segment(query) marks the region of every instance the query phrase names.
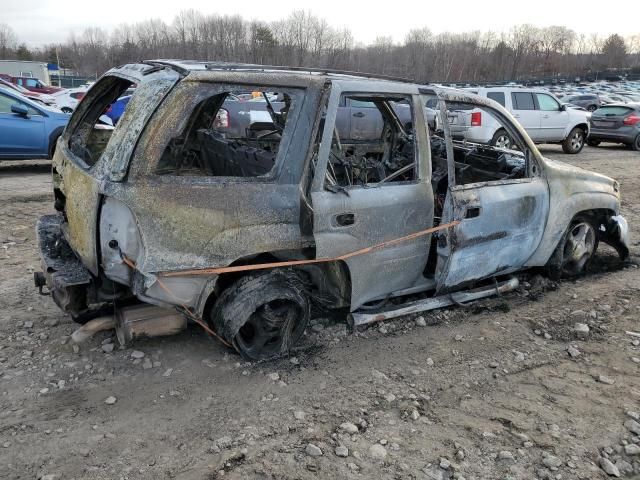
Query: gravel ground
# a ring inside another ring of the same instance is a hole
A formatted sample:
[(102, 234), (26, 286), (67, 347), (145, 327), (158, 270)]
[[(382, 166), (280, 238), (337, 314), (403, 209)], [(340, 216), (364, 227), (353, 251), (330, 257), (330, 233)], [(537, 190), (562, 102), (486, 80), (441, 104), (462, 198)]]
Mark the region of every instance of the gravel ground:
[[(32, 272), (39, 267), (33, 229), (38, 215), (52, 211), (50, 165), (46, 162), (5, 162), (0, 165), (0, 384), (0, 479), (300, 479), (335, 478), (426, 479), (596, 479), (613, 477), (640, 478), (640, 339), (624, 332), (640, 330), (640, 275), (634, 266), (622, 268), (611, 249), (602, 247), (589, 275), (556, 285), (539, 276), (525, 275), (526, 287), (500, 298), (393, 321), (355, 335), (348, 335), (344, 324), (335, 319), (314, 319), (302, 347), (293, 357), (265, 363), (246, 364), (194, 326), (178, 336), (142, 341), (125, 350), (113, 345), (112, 333), (102, 332), (78, 349), (68, 340), (76, 325), (32, 287)], [(620, 147), (587, 148), (578, 156), (567, 156), (557, 147), (542, 147), (543, 154), (618, 178), (623, 192), (622, 210), (634, 231), (640, 223), (639, 154)], [(640, 252), (639, 243), (632, 239), (634, 261)]]

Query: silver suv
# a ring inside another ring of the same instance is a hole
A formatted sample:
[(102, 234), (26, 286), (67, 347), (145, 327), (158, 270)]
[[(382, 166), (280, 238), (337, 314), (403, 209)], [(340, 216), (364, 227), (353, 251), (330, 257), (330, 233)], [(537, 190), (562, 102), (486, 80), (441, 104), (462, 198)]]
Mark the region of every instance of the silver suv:
[[(541, 89), (530, 89), (503, 87), (489, 87), (469, 90), (478, 95), (496, 101), (510, 112), (524, 128), (535, 143), (561, 143), (565, 153), (574, 154), (581, 152), (588, 134), (589, 114), (583, 111), (567, 108), (548, 92)], [(450, 128), (454, 138), (506, 148), (513, 147), (513, 140), (500, 123), (490, 116), (483, 118), (481, 112), (476, 109), (469, 109), (467, 104), (467, 109), (453, 109), (448, 112)]]
[[(138, 337), (175, 333), (186, 327), (187, 317), (251, 361), (286, 353), (302, 336), (312, 312), (343, 311), (352, 327), (471, 300), (514, 289), (519, 281), (510, 274), (527, 268), (544, 267), (553, 277), (584, 274), (601, 241), (612, 245), (624, 260), (628, 257), (628, 225), (620, 213), (620, 187), (614, 179), (544, 158), (512, 115), (493, 101), (470, 94), (378, 78), (275, 67), (158, 60), (111, 69), (89, 89), (58, 142), (53, 162), (54, 214), (41, 216), (37, 227), (43, 272), (34, 272), (35, 286), (49, 288), (53, 300), (79, 323), (105, 311), (117, 318), (95, 318), (81, 328), (85, 334), (114, 324), (121, 344)], [(423, 106), (433, 97), (443, 117), (458, 104), (500, 123), (518, 148), (513, 150), (453, 141), (447, 121), (443, 122), (444, 135), (431, 134)], [(218, 116), (227, 98), (247, 92), (282, 94), (282, 105), (270, 105), (267, 118), (238, 133), (229, 134)], [(340, 107), (358, 101), (374, 104), (368, 116), (378, 116), (382, 124), (380, 138), (362, 138), (358, 129), (338, 129)], [(102, 113), (134, 83), (138, 86), (117, 126), (107, 130), (97, 123)], [(394, 107), (402, 101), (410, 115), (410, 131)]]

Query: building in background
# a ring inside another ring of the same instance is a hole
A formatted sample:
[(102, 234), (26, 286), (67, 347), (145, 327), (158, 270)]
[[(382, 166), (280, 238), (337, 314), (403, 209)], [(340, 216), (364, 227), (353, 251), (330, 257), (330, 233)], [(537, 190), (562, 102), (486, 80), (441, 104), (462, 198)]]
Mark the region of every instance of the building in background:
[(0, 60), (0, 74), (6, 74), (15, 77), (28, 77), (35, 78), (47, 85), (51, 85), (51, 81), (47, 64), (46, 62), (34, 61), (8, 60)]

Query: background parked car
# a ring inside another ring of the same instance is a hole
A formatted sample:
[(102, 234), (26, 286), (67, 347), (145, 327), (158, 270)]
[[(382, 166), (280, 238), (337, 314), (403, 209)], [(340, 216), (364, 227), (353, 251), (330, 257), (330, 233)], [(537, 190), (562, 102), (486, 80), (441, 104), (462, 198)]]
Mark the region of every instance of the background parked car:
[[(268, 129), (272, 121), (267, 110), (267, 103), (262, 96), (258, 97), (252, 97), (248, 94), (241, 94), (228, 96), (216, 118), (218, 128), (224, 128), (227, 138), (244, 137), (247, 129), (258, 124), (266, 124)], [(377, 139), (381, 137), (384, 123), (377, 107), (373, 102), (344, 98), (338, 108), (337, 113), (336, 126), (340, 137), (358, 141), (363, 140)], [(394, 102), (393, 107), (404, 128), (408, 130), (412, 128), (410, 107), (406, 104)], [(130, 97), (122, 97), (113, 104), (107, 115), (114, 119), (114, 125), (123, 113), (122, 101)], [(270, 94), (269, 100), (274, 111), (278, 113), (286, 106), (277, 94)], [(427, 115), (428, 119), (435, 126), (435, 115)]]
[(73, 112), (80, 101), (85, 96), (87, 89), (85, 88), (77, 88), (60, 91), (52, 95), (54, 99), (56, 104), (63, 112), (68, 113)]
[(629, 104), (613, 104), (604, 106), (593, 112), (590, 121), (590, 134), (588, 140), (588, 144), (592, 146), (597, 146), (602, 142), (612, 142), (625, 144), (636, 150), (640, 150), (640, 104)]
[(61, 90), (63, 88), (46, 85), (37, 78), (29, 77), (16, 77), (4, 74), (2, 74), (0, 78), (4, 79), (27, 89), (33, 92), (47, 94), (51, 94)]
[(117, 99), (117, 101), (113, 102), (110, 106), (104, 114), (111, 119), (114, 125), (116, 125), (118, 121), (123, 114), (131, 98), (131, 94), (126, 96), (123, 96)]
[(563, 101), (576, 105), (583, 107), (589, 111), (592, 112), (601, 106), (602, 103), (598, 95), (594, 94), (583, 94), (579, 95), (575, 95), (563, 97)]
[(6, 90), (0, 90), (0, 160), (17, 159), (51, 158), (55, 148), (56, 141), (63, 131), (69, 119), (69, 115), (55, 109), (34, 102), (16, 93)]
[[(486, 88), (469, 89), (474, 93), (498, 102), (510, 112), (525, 129), (535, 143), (561, 143), (565, 153), (575, 154), (582, 150), (588, 133), (588, 113), (563, 106), (555, 97), (545, 90), (507, 87), (492, 87)], [(449, 119), (452, 135), (458, 138), (477, 143), (510, 148), (512, 143), (508, 134), (496, 119), (472, 108), (465, 104), (454, 104), (450, 110)]]
[(0, 78), (0, 88), (12, 90), (32, 100), (43, 104), (52, 106), (56, 104), (55, 100), (51, 95), (32, 92), (20, 86)]

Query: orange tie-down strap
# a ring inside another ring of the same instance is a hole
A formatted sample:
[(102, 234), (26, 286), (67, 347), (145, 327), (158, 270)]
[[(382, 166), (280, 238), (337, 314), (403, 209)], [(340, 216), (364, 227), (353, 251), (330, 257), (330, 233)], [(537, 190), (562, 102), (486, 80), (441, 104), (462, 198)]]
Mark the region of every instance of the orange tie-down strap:
[(448, 223), (433, 227), (398, 238), (383, 242), (379, 244), (341, 255), (336, 257), (302, 260), (298, 260), (277, 262), (234, 266), (175, 271), (171, 272), (162, 272), (157, 274), (158, 276), (167, 277), (191, 275), (207, 275), (259, 270), (322, 263), (343, 260), (369, 253), (389, 246), (404, 242), (458, 225), (461, 221), (457, 220)]

